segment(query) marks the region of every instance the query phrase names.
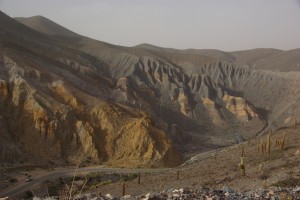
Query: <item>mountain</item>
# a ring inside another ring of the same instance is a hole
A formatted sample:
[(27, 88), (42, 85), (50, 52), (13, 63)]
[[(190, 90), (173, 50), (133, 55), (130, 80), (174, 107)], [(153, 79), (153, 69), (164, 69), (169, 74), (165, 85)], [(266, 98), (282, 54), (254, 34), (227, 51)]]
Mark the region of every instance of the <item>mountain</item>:
[(0, 60), (0, 93), (1, 125), (0, 143), (1, 153), (0, 157), (1, 161), (39, 162), (44, 163), (51, 161), (59, 163), (65, 162), (74, 163), (82, 162), (105, 163), (109, 165), (130, 167), (147, 166), (171, 166), (178, 165), (181, 159), (163, 130), (159, 129), (148, 114), (136, 109), (107, 100), (109, 94), (115, 85), (105, 70), (105, 63), (81, 51), (65, 47), (64, 41), (37, 32), (10, 18), (3, 13), (0, 13), (1, 24), (6, 24), (0, 28), (1, 53)]
[(34, 16), (28, 18), (20, 17), (14, 18), (14, 19), (27, 26), (33, 28), (33, 29), (46, 34), (55, 36), (56, 35), (71, 37), (78, 37), (79, 35), (69, 30), (42, 16)]
[(216, 60), (220, 60), (230, 62), (234, 62), (236, 58), (234, 55), (229, 52), (219, 51), (221, 50), (209, 49), (191, 49), (181, 50), (169, 48), (156, 47), (156, 46), (144, 43), (136, 46), (135, 47), (143, 49), (145, 49), (162, 53), (166, 53), (183, 54), (188, 54), (200, 56), (200, 55), (205, 56), (212, 58)]
[[(35, 159), (60, 162), (74, 162), (83, 157), (85, 162), (95, 162), (127, 167), (138, 166), (175, 166), (196, 153), (238, 143), (268, 132), (270, 128), (277, 129), (293, 124), (294, 115), (298, 116), (300, 99), (298, 50), (285, 51), (270, 49), (258, 49), (235, 52), (227, 52), (216, 50), (200, 50), (194, 49), (180, 50), (144, 44), (133, 47), (121, 47), (75, 34), (43, 17), (25, 18), (14, 20), (1, 13), (0, 20), (5, 26), (0, 26), (1, 62), (1, 92), (0, 107), (2, 115), (1, 126), (2, 161), (31, 161)], [(273, 65), (281, 55), (281, 64)]]
[(141, 44), (134, 47), (142, 49), (146, 49), (151, 51), (158, 52), (162, 55), (163, 54), (187, 55), (193, 55), (196, 57), (204, 56), (208, 57), (207, 60), (210, 58), (214, 60), (218, 60), (232, 63), (236, 65), (245, 65), (257, 69), (277, 71), (285, 72), (290, 71), (299, 71), (300, 69), (299, 65), (300, 61), (300, 49), (296, 49), (285, 51), (277, 49), (265, 48), (261, 48), (242, 51), (228, 52), (212, 49), (194, 49), (180, 50), (176, 49), (168, 48), (157, 47), (149, 44)]
[(300, 69), (300, 49), (294, 49), (292, 50), (280, 52), (276, 54), (271, 55), (261, 60), (254, 64), (257, 65), (254, 67), (267, 70), (279, 71), (282, 72), (299, 71)]

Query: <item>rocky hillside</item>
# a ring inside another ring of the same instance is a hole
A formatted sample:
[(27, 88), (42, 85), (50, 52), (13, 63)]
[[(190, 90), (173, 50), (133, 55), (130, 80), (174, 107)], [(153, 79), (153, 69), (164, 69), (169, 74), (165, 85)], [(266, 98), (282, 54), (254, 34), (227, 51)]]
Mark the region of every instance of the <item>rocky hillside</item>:
[[(180, 164), (181, 159), (165, 132), (156, 126), (150, 115), (137, 109), (108, 100), (110, 94), (116, 86), (114, 82), (105, 74), (105, 70), (101, 70), (104, 65), (92, 57), (76, 50), (71, 50), (61, 46), (51, 47), (54, 49), (47, 49), (50, 42), (55, 42), (54, 40), (46, 42), (48, 36), (40, 34), (1, 14), (1, 21), (8, 24), (1, 31), (0, 84), (1, 133), (0, 135), (1, 161), (15, 161), (30, 162), (35, 160), (60, 162), (65, 161), (73, 163), (81, 162), (105, 163), (109, 165), (130, 167), (147, 166), (172, 166)], [(8, 37), (5, 37), (7, 33), (16, 31)], [(19, 35), (20, 30), (24, 33), (26, 35)], [(20, 42), (26, 38), (25, 43)], [(34, 38), (35, 34), (40, 37)]]
[[(300, 171), (299, 167), (300, 161), (300, 144), (299, 129), (288, 128), (274, 132), (270, 138), (271, 143), (270, 154), (257, 152), (257, 148), (260, 144), (261, 140), (266, 141), (267, 137), (261, 137), (242, 144), (224, 148), (200, 154), (194, 157), (180, 167), (169, 170), (171, 171), (149, 174), (145, 173), (141, 173), (140, 185), (136, 179), (126, 181), (126, 194), (132, 197), (128, 199), (133, 199), (137, 196), (138, 199), (150, 197), (149, 199), (166, 199), (170, 198), (177, 199), (210, 199), (299, 199), (300, 191)], [(114, 197), (118, 197), (122, 196), (122, 191), (119, 182), (103, 185), (98, 182), (98, 187), (90, 187), (87, 195), (109, 194)], [(241, 145), (244, 150), (244, 155), (243, 159), (245, 168), (245, 176), (242, 175), (239, 167), (241, 152)], [(283, 149), (276, 144), (276, 140), (282, 140), (283, 134), (286, 134), (285, 144)]]
[(269, 128), (275, 129), (290, 125), (293, 121), (293, 115), (298, 113), (297, 103), (299, 98), (299, 76), (293, 78), (291, 74), (283, 72), (262, 70), (245, 64), (237, 65), (237, 52), (230, 53), (213, 50), (177, 50), (151, 47), (150, 49), (140, 46), (132, 48), (117, 47), (95, 42), (93, 49), (88, 45), (87, 38), (79, 41), (82, 50), (108, 63), (108, 71), (115, 79), (126, 78), (130, 84), (129, 88), (136, 91), (138, 97), (132, 98), (132, 104), (137, 101), (141, 107), (152, 113), (159, 122), (163, 122), (163, 128), (169, 133), (170, 137), (182, 152), (189, 153), (232, 144), (265, 132)]
[[(299, 76), (290, 70), (298, 71), (298, 50), (286, 51), (267, 49), (262, 49), (237, 52), (224, 52), (217, 50), (180, 50), (157, 47), (145, 44), (130, 48), (117, 46), (78, 35), (41, 16), (29, 18), (12, 19), (1, 12), (0, 20), (5, 26), (0, 27), (1, 60), (1, 123), (1, 157), (2, 161), (25, 160), (32, 158), (73, 162), (83, 155), (84, 160), (121, 166), (174, 166), (181, 162), (180, 154), (187, 157), (199, 152), (237, 143), (263, 133), (270, 128), (276, 129), (292, 124), (294, 115), (299, 113), (297, 106), (300, 100)], [(272, 67), (279, 55), (283, 55), (282, 64)]]

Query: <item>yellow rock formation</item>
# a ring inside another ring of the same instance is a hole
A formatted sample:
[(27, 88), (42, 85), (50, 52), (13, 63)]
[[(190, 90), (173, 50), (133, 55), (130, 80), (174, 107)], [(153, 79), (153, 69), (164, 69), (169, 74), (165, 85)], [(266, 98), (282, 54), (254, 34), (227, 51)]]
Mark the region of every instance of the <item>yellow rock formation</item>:
[(216, 103), (212, 100), (208, 98), (204, 98), (203, 101), (203, 105), (205, 106), (207, 113), (210, 117), (212, 121), (213, 124), (217, 125), (221, 125), (222, 121), (220, 113), (216, 106)]
[(183, 90), (180, 90), (178, 97), (178, 99), (177, 99), (181, 107), (181, 113), (187, 116), (188, 116), (190, 111), (191, 111), (188, 101), (188, 99)]
[(108, 163), (112, 165), (127, 167), (156, 166), (177, 166), (180, 162), (180, 158), (177, 152), (173, 148), (170, 140), (169, 140), (164, 132), (154, 127), (149, 117), (145, 116), (136, 117), (128, 116), (121, 108), (110, 105), (106, 103), (102, 103), (92, 110), (92, 116), (96, 117), (98, 120), (95, 125), (99, 127), (105, 135), (105, 146), (104, 146), (107, 157)]
[(7, 85), (5, 81), (0, 79), (0, 94), (5, 97), (8, 95), (8, 90)]
[(52, 83), (51, 89), (64, 100), (64, 102), (70, 105), (71, 107), (76, 108), (78, 107), (78, 103), (76, 98), (72, 95), (72, 93), (67, 90), (62, 81), (57, 81)]
[(247, 121), (253, 119), (251, 118), (256, 117), (258, 116), (256, 112), (254, 110), (246, 101), (246, 100), (240, 97), (236, 97), (229, 95), (225, 93), (223, 97), (223, 100), (226, 104), (226, 109), (230, 111), (232, 113), (239, 119), (243, 121)]
[[(23, 79), (18, 78), (14, 80), (13, 95), (9, 101), (14, 101), (10, 118), (15, 125), (13, 131), (17, 133), (17, 139), (22, 145), (23, 150), (32, 157), (44, 160), (66, 160), (75, 164), (80, 160), (83, 161), (89, 157), (93, 162), (104, 163), (115, 166), (124, 167), (176, 166), (180, 164), (181, 159), (178, 153), (173, 149), (171, 141), (167, 137), (165, 132), (156, 128), (148, 116), (134, 109), (101, 101), (97, 105), (89, 106), (83, 110), (76, 110), (77, 105), (77, 100), (64, 84), (60, 82), (55, 83), (52, 88), (56, 95), (52, 98), (45, 98)], [(1, 94), (7, 93), (6, 84), (1, 81)], [(8, 156), (15, 151), (11, 151), (5, 153), (0, 159), (8, 160)]]

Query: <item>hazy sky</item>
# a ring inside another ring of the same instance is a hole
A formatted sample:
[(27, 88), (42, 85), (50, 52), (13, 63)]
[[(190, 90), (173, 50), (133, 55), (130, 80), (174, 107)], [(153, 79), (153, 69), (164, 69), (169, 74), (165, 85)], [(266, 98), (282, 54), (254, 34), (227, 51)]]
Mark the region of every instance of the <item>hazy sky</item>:
[(193, 48), (202, 49), (207, 48), (225, 50), (229, 51), (264, 47), (269, 48), (287, 49), (300, 48), (300, 0), (0, 0), (0, 10), (12, 17), (27, 17), (37, 15), (42, 15), (56, 22), (77, 33), (99, 40), (119, 45), (128, 46), (133, 46), (142, 43), (150, 43), (158, 46), (180, 48), (180, 49)]

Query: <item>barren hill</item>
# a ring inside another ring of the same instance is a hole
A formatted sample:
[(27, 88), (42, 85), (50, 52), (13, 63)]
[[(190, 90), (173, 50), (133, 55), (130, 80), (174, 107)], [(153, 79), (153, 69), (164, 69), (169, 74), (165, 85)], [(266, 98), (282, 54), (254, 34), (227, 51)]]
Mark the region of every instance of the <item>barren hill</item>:
[[(292, 71), (298, 71), (298, 51), (262, 50), (258, 49), (240, 52), (225, 52), (217, 50), (180, 50), (157, 47), (145, 44), (134, 47), (122, 47), (80, 36), (42, 17), (16, 19), (28, 26), (28, 28), (2, 13), (0, 17), (1, 23), (6, 25), (0, 27), (1, 55), (1, 111), (3, 119), (0, 124), (3, 128), (3, 155), (1, 159), (7, 161), (12, 159), (20, 160), (22, 152), (34, 157), (48, 160), (73, 161), (78, 152), (93, 161), (118, 166), (173, 166), (181, 163), (180, 154), (187, 158), (195, 153), (238, 143), (264, 133), (270, 128), (276, 129), (292, 125), (294, 114), (298, 115), (300, 98), (299, 76), (288, 74)], [(272, 67), (280, 54), (285, 58), (280, 65)]]
[(32, 16), (34, 17), (27, 18), (19, 17), (14, 19), (29, 27), (33, 28), (33, 29), (46, 34), (51, 35), (58, 35), (62, 36), (75, 37), (79, 36), (79, 35), (69, 30), (42, 16)]
[(105, 64), (94, 57), (77, 50), (64, 47), (62, 42), (28, 28), (1, 13), (0, 20), (7, 25), (1, 27), (1, 51), (0, 62), (1, 72), (0, 76), (1, 82), (0, 98), (1, 120), (1, 135), (0, 139), (1, 145), (1, 161), (13, 162), (12, 161), (32, 162), (36, 159), (46, 162), (52, 160), (56, 162), (68, 162), (75, 163), (79, 160), (97, 163), (105, 163), (117, 166), (172, 166), (180, 164), (180, 157), (172, 145), (165, 132), (155, 125), (148, 113), (108, 100), (115, 84), (105, 70)]

